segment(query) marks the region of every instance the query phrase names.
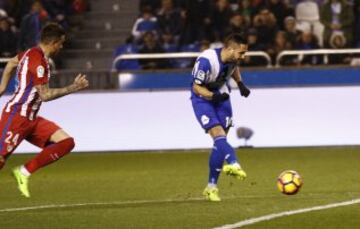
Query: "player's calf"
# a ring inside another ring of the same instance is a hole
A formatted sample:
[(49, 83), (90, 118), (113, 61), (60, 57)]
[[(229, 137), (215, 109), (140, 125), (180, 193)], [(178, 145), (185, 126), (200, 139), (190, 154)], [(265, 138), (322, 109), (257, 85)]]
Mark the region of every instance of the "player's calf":
[(71, 152), (71, 150), (75, 147), (75, 143), (73, 138), (70, 137), (63, 140), (59, 142), (53, 144), (46, 147), (34, 158), (26, 163), (24, 167), (25, 167), (27, 171), (31, 174), (35, 172), (37, 170), (58, 160), (66, 155)]

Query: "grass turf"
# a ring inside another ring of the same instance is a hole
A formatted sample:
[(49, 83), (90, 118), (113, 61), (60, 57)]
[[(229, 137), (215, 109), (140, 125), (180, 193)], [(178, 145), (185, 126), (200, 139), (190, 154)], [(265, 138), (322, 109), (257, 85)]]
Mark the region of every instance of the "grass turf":
[[(222, 175), (219, 182), (220, 194), (224, 201), (217, 203), (210, 203), (201, 199), (201, 193), (206, 184), (208, 173), (208, 154), (195, 151), (190, 152), (154, 153), (89, 153), (73, 154), (40, 171), (31, 178), (30, 185), (31, 199), (21, 198), (9, 170), (14, 166), (22, 163), (34, 155), (13, 155), (6, 166), (0, 173), (0, 228), (10, 229), (15, 228), (138, 228), (210, 228), (268, 214), (360, 198), (360, 148), (351, 147), (345, 148), (293, 148), (271, 149), (243, 149), (237, 152), (249, 179), (243, 182)], [(295, 215), (247, 226), (246, 228), (356, 228), (360, 225), (360, 204), (355, 205)], [(285, 169), (297, 170), (304, 178), (304, 186), (296, 196), (286, 196), (277, 191), (275, 178)], [(98, 203), (89, 205), (67, 206), (23, 211), (5, 212), (1, 209), (46, 205), (70, 205), (85, 203)]]

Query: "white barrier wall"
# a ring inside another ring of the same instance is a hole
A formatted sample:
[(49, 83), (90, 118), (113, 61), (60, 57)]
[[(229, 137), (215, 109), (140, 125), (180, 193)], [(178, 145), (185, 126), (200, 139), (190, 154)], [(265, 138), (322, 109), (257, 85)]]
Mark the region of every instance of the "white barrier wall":
[[(212, 141), (202, 130), (196, 120), (192, 110), (188, 91), (161, 91), (163, 92), (95, 93), (84, 93), (72, 95), (43, 104), (40, 114), (45, 117), (55, 121), (76, 139), (76, 151), (140, 150), (175, 149), (207, 148), (212, 145)], [(360, 144), (360, 87), (334, 87), (328, 88), (254, 89), (248, 99), (241, 98), (237, 90), (232, 91), (232, 101), (234, 113), (235, 125), (250, 127), (256, 133), (248, 143), (256, 147), (275, 146), (347, 145)], [(20, 146), (16, 152), (35, 152), (39, 150), (27, 143)], [(243, 142), (236, 138), (234, 128), (229, 134), (229, 140), (235, 147)], [(10, 98), (5, 96), (0, 99), (1, 107)]]

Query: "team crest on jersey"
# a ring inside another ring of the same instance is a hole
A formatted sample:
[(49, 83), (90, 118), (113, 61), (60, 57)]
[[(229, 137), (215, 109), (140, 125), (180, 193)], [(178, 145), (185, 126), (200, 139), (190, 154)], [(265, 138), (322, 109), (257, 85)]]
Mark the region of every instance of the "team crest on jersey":
[(43, 66), (41, 66), (41, 65), (37, 67), (37, 74), (38, 78), (42, 78), (44, 75), (45, 70)]
[(208, 116), (204, 115), (201, 116), (201, 121), (203, 125), (204, 125), (208, 124), (210, 120)]

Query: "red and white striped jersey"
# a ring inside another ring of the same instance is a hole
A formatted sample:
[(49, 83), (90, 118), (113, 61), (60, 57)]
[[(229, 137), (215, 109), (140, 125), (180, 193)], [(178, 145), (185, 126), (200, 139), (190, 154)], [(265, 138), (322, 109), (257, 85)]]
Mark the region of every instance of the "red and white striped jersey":
[(24, 117), (26, 117), (30, 120), (34, 120), (38, 112), (41, 105), (42, 101), (35, 87), (34, 86), (48, 83), (50, 76), (50, 70), (48, 62), (43, 51), (38, 47), (34, 47), (22, 53), (18, 54), (19, 63), (17, 67), (16, 75), (17, 87), (12, 97), (8, 102), (5, 107), (5, 112), (17, 113)]

